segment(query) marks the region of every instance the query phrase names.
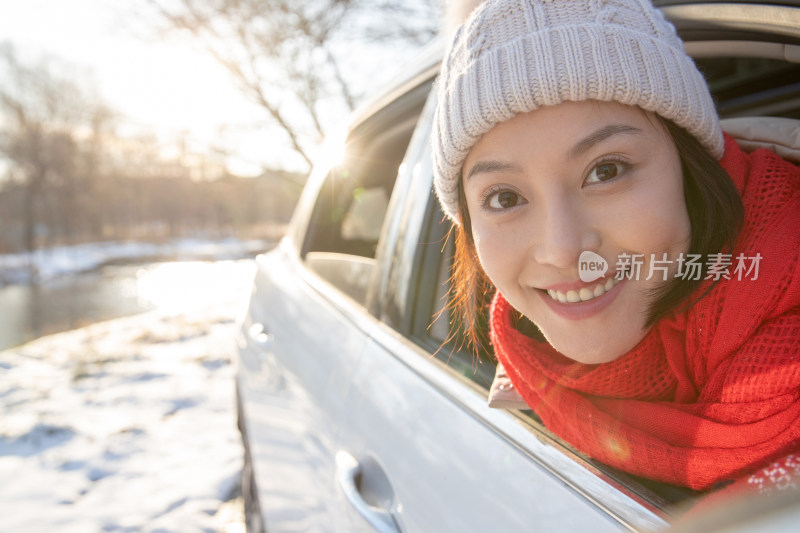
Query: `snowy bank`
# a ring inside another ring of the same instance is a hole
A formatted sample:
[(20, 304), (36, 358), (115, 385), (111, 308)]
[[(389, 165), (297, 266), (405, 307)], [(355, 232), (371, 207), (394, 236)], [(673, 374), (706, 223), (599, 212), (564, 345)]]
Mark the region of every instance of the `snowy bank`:
[(0, 513), (3, 532), (70, 532), (107, 531), (177, 532), (243, 532), (240, 501), (231, 504), (237, 493), (243, 454), (235, 417), (233, 352), (236, 323), (243, 312), (255, 265), (242, 263), (242, 275), (231, 280), (227, 296), (192, 310), (155, 311), (43, 338), (0, 354), (0, 460)]
[(182, 239), (159, 244), (140, 242), (122, 242), (92, 243), (79, 245), (56, 247), (37, 250), (30, 254), (25, 253), (0, 255), (0, 285), (29, 282), (32, 271), (38, 281), (46, 281), (62, 275), (88, 271), (110, 263), (124, 261), (147, 261), (159, 259), (236, 259), (254, 255), (269, 248), (274, 244), (269, 241), (228, 239), (221, 240)]

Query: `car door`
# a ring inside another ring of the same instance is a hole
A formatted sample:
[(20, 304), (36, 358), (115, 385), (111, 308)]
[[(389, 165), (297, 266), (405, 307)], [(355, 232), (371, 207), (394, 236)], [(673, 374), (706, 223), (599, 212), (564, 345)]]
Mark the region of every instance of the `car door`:
[(298, 274), (296, 261), (284, 247), (259, 258), (253, 298), (240, 342), (239, 359), (240, 370), (239, 386), (243, 414), (247, 421), (247, 434), (264, 520), (269, 531), (328, 531), (331, 524), (337, 523), (343, 507), (339, 493), (327, 474), (333, 469), (334, 441), (342, 416), (331, 399), (349, 368), (353, 367), (363, 348), (365, 337), (345, 320), (332, 304), (309, 287)]

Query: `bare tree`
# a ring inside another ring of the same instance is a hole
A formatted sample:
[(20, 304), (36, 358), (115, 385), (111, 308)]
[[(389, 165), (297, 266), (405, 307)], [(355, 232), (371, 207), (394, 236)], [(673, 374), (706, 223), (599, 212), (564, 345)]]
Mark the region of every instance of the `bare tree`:
[(77, 84), (85, 78), (72, 67), (54, 58), (33, 62), (24, 60), (8, 45), (0, 45), (0, 228), (0, 253), (31, 251), (46, 246), (112, 239), (139, 239), (156, 240), (196, 235), (274, 238), (285, 223), (300, 192), (303, 176), (271, 169), (259, 178), (237, 178), (229, 174), (222, 155), (194, 150), (190, 143), (182, 142), (178, 151), (165, 147), (154, 134), (146, 132), (137, 137), (121, 137), (114, 132), (118, 117), (101, 103), (89, 88)]
[[(71, 236), (85, 225), (80, 222), (82, 212), (78, 192), (87, 192), (96, 162), (85, 149), (86, 140), (109, 119), (110, 113), (73, 82), (74, 73), (61, 73), (58, 64), (44, 61), (32, 67), (20, 60), (11, 45), (0, 46), (0, 77), (4, 80), (0, 87), (0, 155), (11, 168), (10, 174), (22, 187), (22, 227), (24, 248), (29, 251), (35, 249), (37, 223), (46, 221), (49, 228), (60, 228), (61, 238)], [(100, 150), (96, 148), (94, 153), (96, 157)]]
[(192, 34), (229, 71), (245, 95), (264, 109), (270, 123), (279, 127), (285, 134), (291, 147), (310, 167), (313, 148), (342, 115), (324, 112), (326, 106), (348, 111), (354, 108), (364, 89), (362, 80), (370, 78), (370, 73), (357, 72), (359, 47), (381, 47), (390, 58), (395, 47), (406, 45), (419, 46), (432, 39), (438, 31), (441, 8), (440, 0), (412, 0), (401, 2), (394, 0), (149, 0), (170, 29)]

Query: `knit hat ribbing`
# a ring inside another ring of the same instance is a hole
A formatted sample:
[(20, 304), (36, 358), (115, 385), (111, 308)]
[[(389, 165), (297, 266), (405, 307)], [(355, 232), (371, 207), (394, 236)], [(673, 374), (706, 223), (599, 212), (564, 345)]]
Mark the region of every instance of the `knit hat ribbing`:
[(458, 224), (458, 182), (465, 157), (478, 139), (496, 125), (522, 113), (567, 101), (615, 101), (656, 113), (684, 128), (718, 159), (723, 155), (723, 137), (717, 114), (705, 81), (684, 49), (673, 27), (648, 0), (488, 0), (477, 8), (456, 33), (444, 61), (438, 81), (438, 98), (433, 134), (434, 186), (445, 213)]

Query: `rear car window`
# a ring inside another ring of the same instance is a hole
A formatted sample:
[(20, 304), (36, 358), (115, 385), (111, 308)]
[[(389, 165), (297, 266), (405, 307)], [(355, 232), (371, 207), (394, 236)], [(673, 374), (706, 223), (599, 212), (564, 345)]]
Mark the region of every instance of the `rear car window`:
[(414, 90), (393, 102), (351, 130), (345, 144), (345, 155), (342, 162), (331, 169), (325, 179), (315, 203), (303, 243), (302, 258), (309, 268), (332, 285), (360, 304), (366, 305), (367, 290), (376, 268), (375, 256), (391, 195), (399, 169), (424, 103), (428, 86)]

